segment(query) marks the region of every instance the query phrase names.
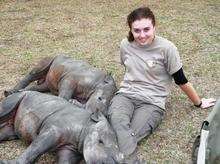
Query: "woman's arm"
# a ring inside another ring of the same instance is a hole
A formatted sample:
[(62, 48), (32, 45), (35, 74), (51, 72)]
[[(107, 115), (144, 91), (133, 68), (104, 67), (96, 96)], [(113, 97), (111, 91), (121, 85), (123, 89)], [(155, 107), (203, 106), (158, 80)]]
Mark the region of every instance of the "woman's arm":
[(175, 82), (183, 91), (189, 98), (193, 103), (196, 107), (206, 108), (210, 107), (214, 105), (216, 100), (212, 98), (208, 99), (202, 98), (201, 100), (191, 83), (190, 84), (184, 74), (182, 67), (181, 69), (180, 69), (171, 76), (174, 78)]
[(191, 83), (188, 82), (182, 85), (179, 85), (179, 86), (182, 90), (189, 98), (193, 103), (195, 106), (203, 108), (203, 109), (206, 108), (210, 107), (214, 105), (216, 100), (213, 98), (206, 99), (204, 98), (200, 99), (200, 98), (197, 93), (195, 89), (194, 88)]

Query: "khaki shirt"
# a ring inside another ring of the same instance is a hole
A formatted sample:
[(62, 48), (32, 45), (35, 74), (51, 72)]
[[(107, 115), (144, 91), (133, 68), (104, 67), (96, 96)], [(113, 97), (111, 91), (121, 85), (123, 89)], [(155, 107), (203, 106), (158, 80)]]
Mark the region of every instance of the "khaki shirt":
[(118, 93), (123, 93), (128, 97), (136, 99), (145, 101), (147, 103), (153, 104), (160, 107), (160, 108), (165, 109), (165, 104), (166, 98), (169, 93), (170, 89), (170, 85), (172, 81), (172, 74), (178, 71), (182, 66), (178, 51), (175, 45), (171, 42), (156, 35), (152, 43), (153, 44), (141, 46), (134, 42), (128, 42), (127, 38), (122, 40), (120, 48), (120, 52), (121, 62), (125, 67), (125, 71), (124, 78), (120, 85)]

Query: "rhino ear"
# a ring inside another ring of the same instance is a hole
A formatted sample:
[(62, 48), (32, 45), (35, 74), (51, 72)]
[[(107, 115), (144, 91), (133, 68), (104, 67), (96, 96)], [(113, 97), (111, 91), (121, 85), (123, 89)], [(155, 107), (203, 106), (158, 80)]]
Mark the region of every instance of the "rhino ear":
[(99, 111), (92, 113), (90, 117), (92, 121), (93, 120), (94, 122), (98, 122), (101, 121), (103, 116), (101, 112)]

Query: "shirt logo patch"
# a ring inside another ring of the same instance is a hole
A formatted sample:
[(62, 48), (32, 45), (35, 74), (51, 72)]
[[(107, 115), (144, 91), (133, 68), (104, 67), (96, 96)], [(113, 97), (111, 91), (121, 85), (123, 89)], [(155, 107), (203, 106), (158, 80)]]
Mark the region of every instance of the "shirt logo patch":
[(147, 62), (148, 66), (152, 68), (153, 67), (156, 65), (156, 62), (152, 60), (148, 60)]

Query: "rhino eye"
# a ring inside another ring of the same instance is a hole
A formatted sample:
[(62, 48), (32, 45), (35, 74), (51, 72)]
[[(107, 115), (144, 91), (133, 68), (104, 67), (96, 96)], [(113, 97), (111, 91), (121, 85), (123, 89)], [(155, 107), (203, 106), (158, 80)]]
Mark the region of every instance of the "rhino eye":
[(106, 84), (110, 83), (106, 80), (104, 80), (104, 83)]
[(98, 144), (104, 144), (102, 140), (97, 141), (100, 143)]
[(100, 97), (97, 98), (99, 99), (97, 100), (102, 101), (102, 98)]

